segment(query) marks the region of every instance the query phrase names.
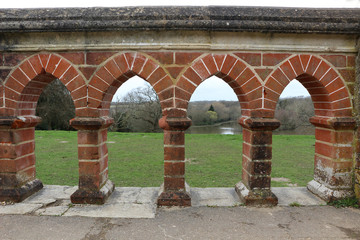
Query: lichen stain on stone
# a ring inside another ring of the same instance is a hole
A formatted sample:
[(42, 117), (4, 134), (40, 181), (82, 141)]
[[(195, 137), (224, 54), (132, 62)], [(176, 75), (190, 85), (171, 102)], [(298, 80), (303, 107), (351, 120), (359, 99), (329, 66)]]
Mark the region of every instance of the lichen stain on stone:
[(28, 182), (30, 180), (34, 179), (35, 176), (33, 174), (29, 174), (31, 175), (24, 173), (26, 172), (20, 172), (16, 174), (16, 176), (17, 182), (21, 184), (22, 183)]
[(351, 172), (346, 172), (340, 173), (342, 172), (336, 172), (336, 169), (335, 169), (328, 167), (324, 167), (319, 160), (317, 163), (314, 172), (315, 176), (314, 177), (327, 185), (329, 185), (332, 187), (334, 187), (351, 186), (353, 182), (352, 181), (352, 176)]

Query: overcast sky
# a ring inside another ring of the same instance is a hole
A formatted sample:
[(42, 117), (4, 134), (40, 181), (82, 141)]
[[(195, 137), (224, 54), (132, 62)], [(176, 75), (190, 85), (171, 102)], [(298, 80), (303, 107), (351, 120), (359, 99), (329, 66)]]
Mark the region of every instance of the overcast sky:
[[(184, 6), (199, 6), (216, 5), (239, 6), (270, 6), (285, 7), (340, 8), (360, 8), (360, 0), (252, 0), (250, 1), (238, 0), (174, 0), (170, 1), (166, 0), (133, 0), (129, 1), (119, 0), (63, 0), (59, 1), (47, 0), (0, 0), (0, 8), (45, 8), (68, 7), (113, 7), (136, 6), (167, 6), (171, 5)], [(218, 78), (214, 77), (205, 81), (197, 88), (190, 101), (207, 100), (237, 100), (233, 91), (228, 85)], [(134, 77), (121, 86), (114, 97), (114, 100), (120, 98), (133, 89), (139, 87), (144, 86), (147, 84), (144, 80)], [(309, 96), (307, 91), (298, 81), (292, 81), (284, 91), (280, 97), (305, 96)]]

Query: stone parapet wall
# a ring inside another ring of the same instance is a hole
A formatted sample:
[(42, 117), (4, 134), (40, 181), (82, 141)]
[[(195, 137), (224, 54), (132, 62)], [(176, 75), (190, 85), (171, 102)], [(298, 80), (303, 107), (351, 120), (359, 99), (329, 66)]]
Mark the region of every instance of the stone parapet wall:
[[(38, 98), (46, 85), (55, 79), (59, 79), (69, 91), (75, 106), (76, 117), (71, 122), (78, 131), (80, 188), (72, 197), (73, 203), (103, 203), (113, 190), (114, 186), (108, 178), (108, 159), (106, 142), (107, 130), (112, 121), (108, 116), (111, 101), (116, 91), (122, 84), (135, 75), (150, 83), (159, 97), (163, 115), (159, 125), (164, 129), (164, 180), (163, 191), (158, 200), (159, 205), (191, 205), (191, 197), (186, 187), (184, 131), (190, 126), (191, 120), (187, 118), (188, 102), (198, 86), (212, 75), (220, 78), (233, 89), (241, 106), (242, 117), (238, 122), (244, 127), (243, 168), (242, 181), (235, 186), (239, 196), (248, 204), (276, 205), (278, 199), (271, 191), (270, 181), (272, 150), (271, 139), (273, 130), (279, 125), (274, 116), (276, 104), (282, 91), (293, 79), (297, 79), (310, 93), (315, 109), (315, 115), (310, 121), (316, 128), (314, 180), (309, 185), (310, 190), (328, 201), (350, 196), (359, 192), (358, 107), (359, 62), (358, 47), (360, 11), (355, 9), (349, 10), (331, 10), (265, 8), (187, 7), (181, 8), (64, 9), (48, 10), (0, 10), (0, 52), (0, 116), (2, 120), (0, 143), (0, 154), (15, 148), (16, 156), (2, 155), (0, 161), (0, 175), (12, 176), (14, 180), (0, 185), (0, 194), (5, 198), (19, 201), (40, 188), (41, 184), (35, 175), (33, 147), (33, 126), (19, 130), (22, 120), (36, 119), (35, 112)], [(31, 152), (21, 149), (16, 136), (30, 130), (26, 143)], [(10, 195), (21, 190), (22, 194), (16, 198)]]

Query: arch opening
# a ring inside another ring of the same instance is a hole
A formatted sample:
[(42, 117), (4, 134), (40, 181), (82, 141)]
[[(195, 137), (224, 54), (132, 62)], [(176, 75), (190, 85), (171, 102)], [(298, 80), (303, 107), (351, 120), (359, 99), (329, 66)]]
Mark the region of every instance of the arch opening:
[[(4, 84), (5, 101), (4, 112), (10, 117), (12, 124), (7, 126), (6, 132), (10, 133), (8, 140), (11, 154), (6, 160), (7, 167), (3, 169), (6, 173), (8, 180), (8, 186), (2, 187), (13, 189), (10, 191), (18, 191), (22, 193), (14, 195), (14, 201), (20, 201), (25, 197), (42, 188), (43, 184), (36, 176), (35, 162), (37, 153), (35, 151), (35, 126), (42, 121), (36, 114), (36, 110), (39, 98), (44, 89), (52, 82), (56, 79), (59, 79), (59, 86), (65, 85), (62, 92), (67, 94), (69, 102), (78, 107), (82, 106), (86, 97), (86, 88), (85, 83), (71, 63), (56, 54), (37, 54), (26, 59), (10, 73)], [(52, 175), (55, 166), (51, 165), (46, 172), (39, 170), (43, 175)], [(52, 147), (47, 146), (46, 150), (49, 152), (58, 147), (58, 143), (54, 143)], [(74, 148), (71, 159), (77, 159), (76, 154), (76, 144), (72, 144)], [(43, 162), (47, 162), (49, 156), (44, 156)], [(64, 184), (63, 180), (69, 178), (62, 176), (60, 181)], [(76, 184), (76, 180), (74, 183), (64, 183), (67, 184)]]
[[(53, 185), (65, 185), (74, 186), (78, 184), (78, 179), (79, 175), (78, 171), (77, 140), (75, 129), (70, 126), (69, 121), (75, 117), (75, 107), (69, 91), (59, 79), (54, 79), (43, 88), (42, 92), (38, 98), (36, 106), (36, 115), (42, 118), (41, 122), (35, 128), (35, 135), (36, 149), (35, 147), (37, 176), (44, 184)], [(43, 131), (45, 130), (57, 130), (55, 131)], [(26, 100), (28, 95), (22, 99)]]
[(156, 187), (160, 186), (163, 180), (163, 141), (162, 130), (159, 126), (158, 122), (162, 115), (161, 107), (158, 95), (150, 83), (133, 73), (133, 76), (128, 78), (121, 85), (118, 83), (113, 87), (118, 87), (113, 95), (110, 107), (109, 116), (114, 119), (113, 125), (109, 127), (107, 143), (109, 158), (109, 177), (117, 186), (130, 187)]
[(315, 115), (314, 110), (314, 105), (308, 91), (306, 89), (300, 82), (295, 79), (288, 84), (281, 94), (277, 103), (275, 113), (275, 118), (280, 121), (281, 124), (279, 128), (274, 131), (274, 134), (282, 134), (297, 135), (295, 134), (304, 135), (314, 135), (314, 126), (310, 123), (309, 119)]
[(135, 76), (142, 78), (152, 86), (156, 93), (161, 103), (162, 109), (164, 109), (164, 102), (173, 98), (174, 92), (172, 86), (173, 83), (171, 79), (160, 65), (142, 54), (134, 53), (122, 53), (111, 58), (97, 71), (90, 81), (89, 86), (89, 102), (88, 107), (97, 116), (108, 116), (112, 99), (118, 88), (129, 79)]
[(36, 107), (36, 111), (35, 115), (41, 117), (42, 119), (41, 123), (36, 126), (36, 130), (73, 130), (68, 122), (75, 117), (75, 108), (74, 103), (68, 90), (59, 79), (55, 79), (44, 88), (37, 101)]
[(197, 87), (206, 79), (215, 76), (226, 82), (232, 89), (235, 93), (240, 104), (243, 117), (244, 116), (253, 116), (258, 115), (256, 109), (261, 108), (262, 104), (262, 85), (253, 71), (247, 64), (247, 63), (233, 55), (223, 54), (209, 54), (204, 56), (193, 63), (192, 66), (187, 69), (177, 83), (177, 87), (186, 91), (185, 97), (182, 97), (182, 100), (189, 101), (191, 96)]
[(192, 121), (192, 125), (186, 132), (186, 147), (185, 160), (187, 181), (191, 187), (230, 187), (241, 178), (241, 162), (242, 140), (241, 127), (237, 121), (241, 115), (241, 110), (238, 97), (228, 83), (218, 77), (214, 76), (203, 81), (192, 94), (187, 110), (188, 116)]
[(109, 130), (111, 131), (126, 132), (161, 132), (158, 122), (162, 115), (161, 107), (159, 99), (153, 87), (146, 81), (136, 76), (134, 76), (119, 87), (116, 93), (114, 94), (110, 109), (109, 116), (114, 119), (114, 123)]
[(354, 120), (351, 116), (352, 107), (349, 93), (343, 79), (326, 61), (311, 55), (297, 55), (286, 60), (274, 71), (265, 84), (265, 90), (271, 93), (266, 95), (265, 104), (271, 111), (275, 111), (275, 106), (284, 87), (288, 85), (291, 79), (297, 79), (308, 91), (314, 106), (314, 117), (310, 118), (311, 124), (315, 126), (314, 174), (313, 179), (307, 185), (308, 189), (325, 200), (330, 201), (352, 195), (352, 170), (351, 166), (353, 159), (352, 153), (353, 149), (352, 143), (354, 138), (354, 130), (355, 124)]
[(273, 143), (271, 185), (274, 187), (304, 187), (313, 179), (314, 169), (315, 137), (315, 127), (310, 123), (309, 119), (314, 116), (314, 106), (310, 97), (309, 93), (301, 83), (294, 78), (286, 87), (281, 94), (277, 103), (275, 113), (275, 118), (280, 121), (280, 127), (273, 132)]
[(241, 134), (241, 126), (237, 123), (238, 119), (241, 115), (241, 108), (237, 97), (232, 88), (221, 79), (215, 76), (213, 76), (202, 82), (196, 89), (192, 95), (189, 102), (187, 112), (188, 112), (188, 116), (192, 121), (192, 126), (187, 131), (187, 133), (224, 134)]
[[(134, 76), (138, 76), (150, 83), (159, 97), (160, 101), (172, 97), (173, 95), (172, 81), (161, 66), (144, 55), (139, 53), (128, 52), (130, 53), (121, 53), (113, 56), (104, 63), (93, 75), (88, 85), (88, 93), (87, 112), (83, 113), (85, 118), (79, 119), (76, 122), (81, 130), (78, 139), (80, 143), (94, 135), (90, 144), (88, 140), (80, 157), (87, 159), (92, 157), (85, 150), (88, 149), (96, 153), (96, 159), (89, 164), (85, 163), (80, 166), (80, 170), (79, 190), (72, 195), (73, 202), (84, 202), (84, 193), (90, 188), (96, 194), (104, 196), (100, 201), (103, 202), (106, 198), (114, 189), (114, 184), (110, 181), (108, 176), (109, 170), (108, 166), (109, 156), (109, 148), (112, 153), (116, 147), (111, 149), (112, 144), (117, 142), (108, 139), (108, 135), (120, 135), (120, 133), (115, 133), (108, 134), (108, 129), (113, 122), (113, 118), (109, 117), (113, 97), (120, 86)], [(127, 155), (128, 151), (118, 153), (115, 157), (121, 156), (123, 160), (131, 164), (127, 172), (123, 172), (128, 178), (130, 182), (138, 172), (138, 168), (142, 166), (136, 161), (131, 161), (133, 156)], [(125, 135), (123, 145), (126, 146), (133, 144), (134, 150), (139, 148), (136, 144), (137, 138), (130, 140)], [(141, 179), (135, 185), (149, 186), (150, 181)], [(118, 177), (120, 171), (116, 171), (116, 167), (110, 167), (110, 175), (112, 170)], [(97, 124), (93, 129), (89, 129), (87, 122)], [(89, 201), (99, 201), (90, 197)], [(144, 153), (140, 157), (135, 154), (138, 158), (143, 159)], [(140, 134), (136, 137), (144, 136), (144, 134)], [(151, 142), (144, 141), (147, 144), (151, 144)], [(111, 177), (117, 181), (116, 177)], [(88, 121), (90, 116), (92, 120)], [(95, 149), (92, 144), (96, 145)], [(105, 188), (103, 191), (99, 189)], [(80, 135), (84, 136), (82, 139)]]

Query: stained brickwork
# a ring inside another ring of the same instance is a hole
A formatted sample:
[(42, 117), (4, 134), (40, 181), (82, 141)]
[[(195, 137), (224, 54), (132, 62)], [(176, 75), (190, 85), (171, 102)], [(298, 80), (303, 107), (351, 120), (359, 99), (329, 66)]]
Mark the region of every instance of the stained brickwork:
[(113, 96), (123, 83), (135, 75), (150, 83), (159, 97), (163, 116), (158, 124), (164, 131), (164, 183), (158, 199), (158, 205), (191, 206), (191, 198), (185, 176), (185, 130), (192, 124), (187, 115), (188, 103), (193, 93), (202, 82), (212, 76), (220, 78), (232, 88), (241, 106), (239, 124), (243, 126), (243, 137), (242, 176), (235, 188), (240, 198), (248, 205), (277, 205), (277, 198), (271, 191), (272, 131), (280, 125), (274, 117), (276, 105), (283, 90), (293, 79), (297, 79), (310, 93), (315, 109), (315, 116), (309, 120), (315, 127), (314, 179), (308, 184), (308, 189), (327, 201), (353, 196), (355, 192), (359, 198), (359, 105), (359, 9), (340, 10), (222, 7), (125, 8), (115, 9), (100, 8), (88, 9), (0, 10), (0, 200), (20, 201), (43, 187), (41, 181), (36, 178), (34, 128), (41, 120), (35, 116), (37, 101), (44, 87), (55, 79), (60, 79), (69, 92), (74, 103), (76, 116), (70, 123), (78, 132), (79, 188), (71, 197), (73, 203), (103, 204), (115, 188), (108, 175), (107, 129), (113, 121), (108, 115)]
[[(56, 78), (60, 79), (70, 93), (76, 109), (76, 117), (71, 123), (78, 131), (79, 143), (79, 189), (72, 197), (72, 202), (103, 203), (112, 191), (113, 185), (108, 178), (108, 159), (106, 143), (107, 127), (113, 122), (108, 117), (111, 100), (117, 90), (122, 84), (135, 75), (139, 76), (152, 85), (159, 97), (164, 117), (159, 123), (164, 130), (164, 192), (159, 199), (159, 205), (191, 205), (191, 199), (185, 188), (185, 158), (184, 131), (190, 126), (191, 122), (186, 113), (189, 100), (198, 86), (211, 76), (217, 76), (225, 82), (234, 90), (242, 109), (242, 118), (239, 123), (244, 127), (243, 160), (242, 182), (236, 186), (239, 196), (249, 204), (277, 204), (277, 198), (270, 192), (271, 156), (271, 132), (280, 124), (274, 119), (275, 107), (280, 95), (291, 80), (296, 79), (310, 92), (315, 108), (315, 116), (310, 122), (316, 126), (315, 163), (314, 183), (309, 188), (317, 194), (319, 186), (326, 187), (330, 193), (321, 197), (329, 200), (352, 194), (353, 148), (355, 122), (352, 118), (355, 75), (355, 56), (346, 54), (301, 54), (269, 52), (243, 52), (223, 53), (162, 51), (142, 52), (135, 51), (127, 52), (72, 52), (23, 54), (19, 53), (3, 53), (1, 73), (1, 104), (0, 113), (5, 118), (35, 115), (37, 100), (45, 86)], [(33, 151), (26, 151), (34, 148), (34, 126), (23, 129), (9, 130), (5, 126), (1, 138), (3, 155), (0, 162), (1, 174), (12, 176), (12, 188), (19, 185), (17, 176), (27, 176), (25, 183), (35, 179), (35, 156)], [(24, 132), (28, 138), (23, 145), (13, 138), (7, 137), (11, 133), (13, 137), (18, 135)], [(10, 155), (12, 146), (17, 147), (16, 155)], [(8, 188), (11, 184), (3, 183), (1, 188)], [(250, 190), (250, 194), (243, 195), (244, 189)]]

